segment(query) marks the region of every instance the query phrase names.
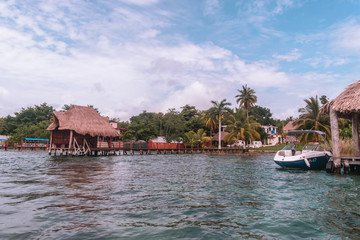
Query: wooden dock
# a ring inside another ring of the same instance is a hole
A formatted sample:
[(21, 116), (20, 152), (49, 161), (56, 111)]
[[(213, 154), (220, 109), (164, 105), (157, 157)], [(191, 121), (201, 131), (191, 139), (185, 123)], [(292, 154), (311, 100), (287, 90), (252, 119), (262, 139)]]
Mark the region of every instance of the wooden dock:
[(353, 173), (360, 174), (360, 157), (352, 156), (348, 156), (346, 157), (341, 157), (341, 161), (343, 166), (344, 166), (344, 171), (346, 171), (347, 166), (347, 162), (349, 166), (348, 166), (350, 173)]
[(334, 160), (336, 160), (332, 157), (327, 164), (326, 169), (327, 172), (330, 173), (341, 173), (341, 169), (343, 169), (343, 173), (346, 174), (352, 173), (356, 174), (360, 174), (360, 157), (354, 156), (342, 156), (344, 157), (340, 157), (341, 168), (335, 168), (334, 164)]
[(13, 149), (21, 151), (24, 150), (47, 150), (49, 146), (48, 142), (46, 141), (30, 141), (24, 140), (26, 141), (6, 141), (5, 144), (0, 145), (0, 149), (4, 149), (6, 151), (10, 149)]
[(249, 152), (249, 149), (237, 148), (224, 148), (220, 149), (214, 148), (189, 147), (175, 148), (167, 148), (141, 147), (143, 148), (135, 147), (129, 147), (125, 146), (123, 147), (114, 148), (104, 147), (100, 147), (92, 148), (87, 151), (85, 150), (61, 148), (53, 148), (49, 151), (49, 155), (60, 156), (100, 156), (123, 155), (147, 155), (158, 154), (162, 155), (171, 154), (224, 154), (235, 154)]

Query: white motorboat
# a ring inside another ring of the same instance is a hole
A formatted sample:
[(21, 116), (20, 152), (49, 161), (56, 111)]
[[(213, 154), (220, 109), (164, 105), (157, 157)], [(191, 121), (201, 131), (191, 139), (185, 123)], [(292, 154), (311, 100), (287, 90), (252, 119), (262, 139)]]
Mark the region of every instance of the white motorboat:
[(275, 163), (284, 168), (293, 169), (325, 169), (326, 165), (328, 161), (332, 155), (330, 146), (325, 137), (325, 133), (320, 131), (310, 130), (296, 130), (292, 131), (288, 131), (288, 135), (297, 136), (303, 134), (316, 133), (324, 141), (327, 146), (329, 150), (325, 149), (320, 143), (309, 143), (305, 145), (301, 151), (296, 151), (294, 143), (288, 144), (281, 150), (277, 152), (274, 158)]

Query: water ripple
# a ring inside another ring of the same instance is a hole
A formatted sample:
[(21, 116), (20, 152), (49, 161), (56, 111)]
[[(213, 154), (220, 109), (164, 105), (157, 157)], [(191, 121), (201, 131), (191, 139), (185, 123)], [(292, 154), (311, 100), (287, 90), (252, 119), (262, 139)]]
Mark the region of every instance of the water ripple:
[(170, 155), (94, 157), (82, 158), (49, 157), (45, 152), (10, 152), (0, 152), (0, 239), (7, 239), (301, 239), (359, 239), (360, 231), (360, 177), (352, 175), (344, 176), (330, 175), (323, 171), (288, 171), (280, 169), (273, 163), (271, 155), (247, 156)]

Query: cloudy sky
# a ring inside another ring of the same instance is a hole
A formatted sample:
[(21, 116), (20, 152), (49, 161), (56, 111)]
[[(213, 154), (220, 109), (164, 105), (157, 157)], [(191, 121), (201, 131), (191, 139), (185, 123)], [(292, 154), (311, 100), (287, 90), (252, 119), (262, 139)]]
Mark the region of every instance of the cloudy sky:
[(22, 108), (45, 102), (59, 109), (65, 104), (94, 105), (102, 114), (124, 120), (143, 111), (165, 112), (170, 108), (179, 108), (187, 104), (194, 105), (199, 109), (208, 109), (211, 105), (210, 100), (220, 100), (224, 98), (236, 105), (235, 96), (243, 84), (255, 89), (258, 99), (258, 105), (270, 108), (276, 118), (282, 119), (297, 115), (297, 109), (304, 106), (304, 99), (316, 95), (326, 95), (332, 100), (351, 83), (360, 80), (360, 1), (352, 0), (238, 0), (46, 0), (0, 0), (0, 117), (18, 111)]

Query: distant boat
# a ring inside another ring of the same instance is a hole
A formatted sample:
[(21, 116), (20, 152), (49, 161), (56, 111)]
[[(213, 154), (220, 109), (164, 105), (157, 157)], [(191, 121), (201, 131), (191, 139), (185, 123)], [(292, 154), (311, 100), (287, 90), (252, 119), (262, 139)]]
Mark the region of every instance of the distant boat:
[[(318, 143), (309, 143), (305, 145), (301, 151), (295, 151), (295, 145), (296, 144), (292, 143), (287, 145), (281, 150), (277, 152), (274, 158), (275, 163), (284, 168), (291, 169), (308, 169), (306, 170), (315, 169), (325, 169), (326, 165), (328, 161), (332, 156), (332, 152), (325, 149)], [(320, 131), (310, 130), (294, 130), (288, 132), (288, 135), (299, 136), (297, 135), (305, 134), (314, 133), (320, 136), (324, 141), (327, 146), (331, 149), (331, 148), (325, 137), (325, 133)]]

